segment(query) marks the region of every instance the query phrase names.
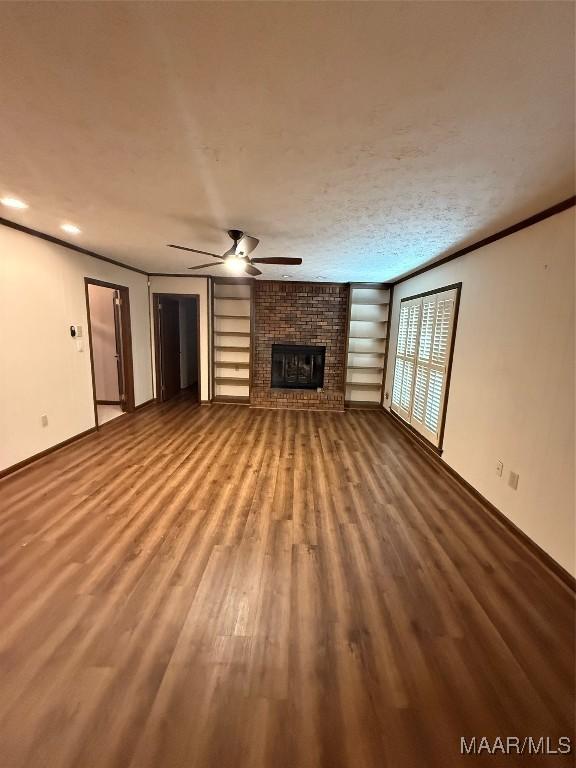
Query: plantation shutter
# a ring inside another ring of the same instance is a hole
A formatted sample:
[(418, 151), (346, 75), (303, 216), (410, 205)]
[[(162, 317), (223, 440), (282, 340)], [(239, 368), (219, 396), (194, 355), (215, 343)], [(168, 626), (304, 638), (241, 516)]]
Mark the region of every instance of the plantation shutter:
[(432, 443), (438, 445), (441, 431), (456, 301), (457, 289), (450, 289), (415, 299), (403, 301), (401, 305), (399, 327), (392, 396), (392, 409)]
[(420, 300), (402, 302), (401, 308), (398, 339), (392, 400), (392, 409), (405, 419), (409, 421), (411, 408), (414, 379), (414, 374), (421, 306)]

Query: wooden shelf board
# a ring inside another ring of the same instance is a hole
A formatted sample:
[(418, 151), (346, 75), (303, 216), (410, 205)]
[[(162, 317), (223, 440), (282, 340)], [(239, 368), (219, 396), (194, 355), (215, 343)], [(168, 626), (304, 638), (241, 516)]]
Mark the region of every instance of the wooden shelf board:
[(214, 381), (218, 385), (235, 385), (249, 386), (250, 381), (249, 378), (222, 377), (215, 377)]
[(214, 300), (241, 301), (249, 301), (251, 300), (249, 296), (248, 297), (228, 296), (218, 296), (214, 295)]
[(248, 332), (224, 331), (214, 329), (214, 335), (224, 336), (239, 337), (244, 337), (249, 338), (251, 334)]
[(364, 366), (352, 365), (348, 365), (347, 368), (351, 370), (360, 370), (367, 371), (380, 372), (384, 370), (384, 366)]
[(351, 305), (353, 309), (356, 306), (388, 306), (390, 302), (389, 301), (375, 302), (359, 302), (352, 300), (352, 304)]
[(386, 337), (381, 337), (361, 336), (351, 335), (350, 334), (349, 339), (353, 339), (369, 341), (384, 341), (388, 338)]
[(384, 357), (385, 353), (384, 352), (372, 351), (373, 352), (367, 351), (356, 351), (349, 349), (348, 350), (348, 354), (361, 355), (379, 356)]
[(218, 351), (223, 351), (244, 352), (250, 352), (250, 346), (226, 346), (214, 345), (214, 349)]
[(250, 315), (228, 315), (214, 314), (214, 317), (220, 319), (243, 319), (250, 320)]
[(359, 382), (355, 382), (347, 381), (346, 384), (347, 387), (351, 387), (357, 389), (381, 389), (382, 385), (382, 382), (375, 383)]
[(226, 368), (235, 369), (233, 368), (242, 369), (249, 369), (250, 365), (248, 362), (219, 361), (214, 361), (214, 366), (218, 368)]

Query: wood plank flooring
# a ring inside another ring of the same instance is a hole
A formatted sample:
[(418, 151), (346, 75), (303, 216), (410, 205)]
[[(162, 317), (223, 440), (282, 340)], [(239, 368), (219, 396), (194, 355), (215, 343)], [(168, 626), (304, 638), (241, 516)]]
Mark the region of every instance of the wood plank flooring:
[(427, 461), (382, 414), (364, 410), (337, 414), (260, 410), (234, 405), (193, 406), (184, 401), (151, 407), (116, 423), (0, 482), (0, 671), (0, 768), (446, 768), (452, 766), (569, 765), (572, 757), (461, 756), (460, 736), (574, 736), (574, 612), (572, 595), (462, 490)]

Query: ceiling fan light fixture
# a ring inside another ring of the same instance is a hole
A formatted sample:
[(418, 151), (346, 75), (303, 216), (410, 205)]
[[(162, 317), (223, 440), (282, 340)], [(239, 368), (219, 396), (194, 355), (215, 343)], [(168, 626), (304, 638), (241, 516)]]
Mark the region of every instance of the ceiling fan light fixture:
[(226, 258), (225, 263), (228, 268), (229, 269), (234, 272), (237, 273), (244, 271), (246, 260), (236, 255), (231, 255)]
[[(259, 244), (258, 238), (246, 235), (241, 230), (228, 230), (228, 234), (234, 244), (222, 255), (181, 245), (168, 244), (168, 247), (205, 255), (220, 260), (216, 263), (200, 264), (188, 268), (194, 270), (225, 265), (234, 273), (245, 273), (251, 277), (257, 277), (263, 274), (256, 264), (277, 264), (298, 266), (302, 264), (301, 257), (272, 257), (254, 258), (250, 255)], [(293, 275), (284, 275), (285, 279), (291, 278)]]

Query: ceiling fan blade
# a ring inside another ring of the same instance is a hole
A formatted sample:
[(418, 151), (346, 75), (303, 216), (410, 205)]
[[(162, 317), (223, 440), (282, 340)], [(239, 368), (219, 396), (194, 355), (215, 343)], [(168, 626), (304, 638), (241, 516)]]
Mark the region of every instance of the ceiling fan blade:
[(236, 254), (236, 250), (235, 246), (233, 246), (227, 250), (223, 255), (222, 257), (218, 257), (225, 259), (230, 256), (235, 256)]
[(250, 260), (254, 263), (283, 264), (286, 265), (302, 265), (302, 258), (282, 257), (274, 257), (266, 258), (262, 258), (254, 258)]
[(201, 250), (196, 249), (179, 245), (171, 244), (167, 244), (167, 247), (169, 247), (183, 250), (200, 254), (211, 256), (222, 260), (222, 256)]
[(247, 263), (244, 268), (246, 273), (253, 276), (261, 275), (262, 273), (260, 270), (248, 263)]
[(248, 235), (244, 235), (238, 243), (236, 251), (238, 255), (246, 256), (253, 252), (258, 245), (260, 241), (256, 238)]
[(205, 268), (210, 267), (215, 267), (222, 266), (224, 262), (218, 262), (214, 263), (204, 264), (187, 267), (188, 269), (193, 270)]

